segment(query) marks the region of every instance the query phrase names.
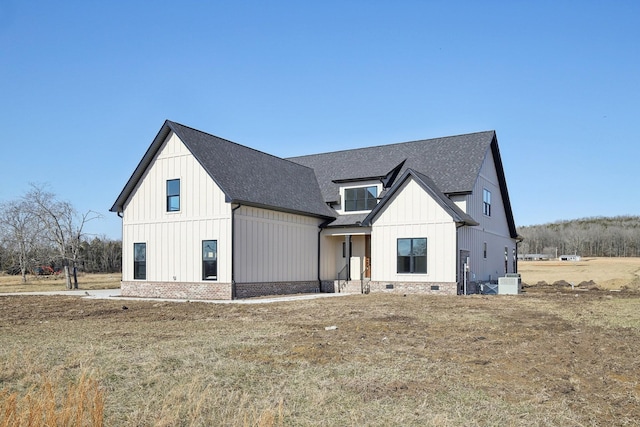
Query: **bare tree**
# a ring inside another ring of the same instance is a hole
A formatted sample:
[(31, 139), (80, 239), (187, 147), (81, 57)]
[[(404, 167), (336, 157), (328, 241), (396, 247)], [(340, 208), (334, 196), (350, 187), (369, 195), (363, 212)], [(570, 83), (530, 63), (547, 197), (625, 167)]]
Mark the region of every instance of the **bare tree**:
[[(57, 251), (59, 256), (63, 261), (63, 267), (67, 289), (78, 289), (76, 266), (82, 240), (84, 227), (88, 221), (100, 217), (97, 213), (90, 211), (80, 215), (69, 202), (58, 200), (55, 194), (47, 191), (41, 186), (31, 184), (32, 189), (26, 194), (25, 199), (33, 208), (33, 213), (41, 223), (45, 230), (45, 234)], [(73, 268), (73, 275), (74, 279), (72, 284), (71, 280), (70, 263)]]
[(25, 200), (5, 202), (0, 205), (0, 227), (2, 231), (2, 237), (5, 244), (16, 256), (22, 277), (23, 282), (27, 281), (27, 275), (30, 265), (30, 256), (35, 252), (42, 229), (41, 225), (33, 211)]

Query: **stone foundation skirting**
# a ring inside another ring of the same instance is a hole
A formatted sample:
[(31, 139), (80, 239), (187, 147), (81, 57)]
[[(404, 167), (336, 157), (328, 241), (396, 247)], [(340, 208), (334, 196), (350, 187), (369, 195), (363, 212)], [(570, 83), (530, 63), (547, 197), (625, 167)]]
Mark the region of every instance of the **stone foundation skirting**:
[(280, 295), (304, 293), (315, 293), (320, 292), (318, 280), (313, 281), (291, 282), (270, 282), (248, 283), (236, 283), (236, 298), (247, 298), (270, 295)]
[[(457, 295), (457, 283), (441, 282), (390, 282), (362, 281), (357, 280), (345, 283), (340, 281), (340, 292), (351, 293), (381, 293), (420, 294), (449, 295)], [(338, 283), (333, 286), (338, 292)]]
[(176, 282), (127, 281), (121, 281), (121, 296), (126, 297), (159, 298), (177, 299), (198, 300), (228, 300), (232, 299), (231, 283), (209, 282), (186, 283)]

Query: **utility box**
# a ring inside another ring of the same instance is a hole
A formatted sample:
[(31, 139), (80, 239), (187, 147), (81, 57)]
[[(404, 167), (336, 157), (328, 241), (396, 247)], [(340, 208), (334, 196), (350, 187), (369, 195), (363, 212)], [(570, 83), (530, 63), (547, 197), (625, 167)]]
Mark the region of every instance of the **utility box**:
[(481, 287), (481, 293), (485, 295), (494, 295), (498, 294), (498, 286), (499, 285), (488, 282), (480, 285)]
[(505, 277), (498, 277), (498, 294), (505, 295), (513, 295), (521, 293), (521, 279), (519, 274), (509, 274)]
[(350, 260), (350, 270), (351, 280), (359, 280), (363, 277), (361, 277), (362, 271), (362, 258), (358, 257), (351, 257)]

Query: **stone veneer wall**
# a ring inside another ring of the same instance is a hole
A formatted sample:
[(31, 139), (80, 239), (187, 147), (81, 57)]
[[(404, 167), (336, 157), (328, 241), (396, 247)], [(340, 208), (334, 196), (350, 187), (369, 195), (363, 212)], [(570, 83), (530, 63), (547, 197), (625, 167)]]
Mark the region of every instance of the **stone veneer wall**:
[(236, 298), (246, 298), (270, 295), (279, 295), (303, 293), (314, 293), (319, 292), (319, 285), (318, 281), (303, 282), (269, 282), (247, 283), (236, 283)]
[(457, 283), (439, 282), (441, 283), (429, 282), (376, 282), (372, 281), (366, 282), (356, 281), (347, 282), (346, 286), (343, 286), (341, 292), (350, 293), (360, 293), (364, 287), (365, 294), (367, 291), (372, 293), (377, 292), (409, 294), (423, 294), (446, 295), (457, 295)]
[(232, 300), (231, 283), (209, 282), (189, 283), (171, 282), (131, 281), (121, 281), (121, 295), (128, 297), (160, 298), (198, 300)]

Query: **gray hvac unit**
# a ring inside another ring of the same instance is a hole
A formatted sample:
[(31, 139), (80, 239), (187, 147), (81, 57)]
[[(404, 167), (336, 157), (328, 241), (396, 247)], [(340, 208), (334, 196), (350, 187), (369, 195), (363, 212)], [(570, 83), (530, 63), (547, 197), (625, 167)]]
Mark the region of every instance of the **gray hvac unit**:
[(519, 274), (509, 274), (504, 277), (498, 277), (498, 294), (505, 295), (515, 295), (521, 293), (521, 280)]

